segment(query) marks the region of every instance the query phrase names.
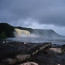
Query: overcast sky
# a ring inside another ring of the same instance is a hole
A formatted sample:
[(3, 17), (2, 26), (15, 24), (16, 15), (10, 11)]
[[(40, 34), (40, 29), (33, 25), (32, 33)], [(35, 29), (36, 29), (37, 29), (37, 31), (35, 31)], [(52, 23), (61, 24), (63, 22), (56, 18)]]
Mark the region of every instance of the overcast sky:
[(58, 33), (62, 35), (65, 35), (65, 0), (0, 0), (0, 23), (3, 22), (9, 23), (9, 24), (13, 25), (28, 27), (40, 29), (52, 29)]

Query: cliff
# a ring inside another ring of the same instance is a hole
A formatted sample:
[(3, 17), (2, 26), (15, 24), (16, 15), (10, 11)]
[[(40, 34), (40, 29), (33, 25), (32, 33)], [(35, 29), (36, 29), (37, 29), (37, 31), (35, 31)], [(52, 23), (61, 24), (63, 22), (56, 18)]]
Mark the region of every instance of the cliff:
[(45, 37), (43, 38), (47, 37), (45, 38), (52, 37), (63, 37), (54, 31), (50, 29), (35, 29), (22, 27), (16, 27), (9, 25), (11, 24), (4, 23), (0, 23), (0, 38), (12, 37), (16, 36), (14, 37), (19, 37), (17, 36), (22, 37), (35, 37), (33, 36), (38, 37), (38, 36), (41, 37)]
[(14, 32), (16, 37), (28, 37), (30, 34), (30, 32), (26, 30), (23, 30), (15, 28), (15, 32)]

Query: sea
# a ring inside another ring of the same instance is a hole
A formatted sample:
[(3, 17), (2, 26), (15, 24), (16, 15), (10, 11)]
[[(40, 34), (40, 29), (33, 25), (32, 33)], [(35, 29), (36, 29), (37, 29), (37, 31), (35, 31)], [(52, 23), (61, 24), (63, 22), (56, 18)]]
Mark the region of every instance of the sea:
[(21, 42), (34, 43), (38, 43), (51, 42), (52, 44), (56, 44), (63, 45), (65, 44), (65, 37), (58, 38), (60, 37), (53, 38), (49, 38), (37, 37), (16, 37), (12, 38), (8, 38), (6, 39), (12, 42), (16, 41), (17, 42)]

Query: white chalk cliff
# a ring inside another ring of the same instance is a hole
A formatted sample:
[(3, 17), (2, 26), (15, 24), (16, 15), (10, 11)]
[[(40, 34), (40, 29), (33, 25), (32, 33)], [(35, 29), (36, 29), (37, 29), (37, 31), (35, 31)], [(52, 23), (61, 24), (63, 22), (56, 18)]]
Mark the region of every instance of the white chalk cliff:
[(14, 33), (16, 37), (28, 37), (30, 34), (30, 32), (26, 30), (23, 30), (15, 28), (15, 32)]
[(15, 29), (15, 37), (40, 37), (49, 38), (62, 37), (62, 36), (56, 33), (56, 32), (52, 30), (40, 29), (33, 29), (33, 32), (31, 34), (28, 30), (24, 30), (16, 28)]

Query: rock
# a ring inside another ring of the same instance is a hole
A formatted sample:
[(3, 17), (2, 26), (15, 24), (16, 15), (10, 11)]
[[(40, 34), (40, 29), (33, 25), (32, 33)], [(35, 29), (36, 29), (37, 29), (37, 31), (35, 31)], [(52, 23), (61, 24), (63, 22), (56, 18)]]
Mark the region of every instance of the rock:
[(30, 55), (28, 54), (24, 55), (18, 55), (16, 58), (18, 62), (22, 62), (30, 58)]
[(39, 65), (37, 63), (33, 62), (25, 62), (27, 63), (19, 64), (20, 65)]
[(3, 60), (4, 63), (11, 64), (15, 64), (16, 60), (16, 59), (9, 58), (5, 60)]
[(51, 48), (49, 49), (57, 53), (62, 53), (62, 52), (61, 48)]

